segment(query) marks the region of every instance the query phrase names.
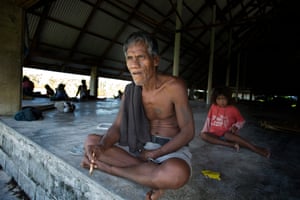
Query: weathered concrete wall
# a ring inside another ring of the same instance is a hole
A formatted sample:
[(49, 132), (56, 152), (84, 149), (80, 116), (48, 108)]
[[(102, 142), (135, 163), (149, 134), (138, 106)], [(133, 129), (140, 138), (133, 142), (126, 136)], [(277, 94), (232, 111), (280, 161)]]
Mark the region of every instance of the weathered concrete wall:
[(89, 199), (93, 200), (102, 199), (121, 200), (122, 198), (106, 189), (102, 186), (51, 153), (42, 148), (37, 144), (31, 141), (11, 128), (0, 122), (0, 164), (8, 175), (14, 177), (20, 187), (24, 190), (31, 200), (46, 200), (51, 199), (80, 200)]
[(0, 114), (5, 115), (9, 115), (14, 113), (20, 109), (21, 103), (21, 89), (22, 67), (22, 26), (22, 9), (15, 5), (15, 0), (0, 0), (0, 42), (1, 46), (0, 51), (0, 89), (1, 93), (0, 100)]

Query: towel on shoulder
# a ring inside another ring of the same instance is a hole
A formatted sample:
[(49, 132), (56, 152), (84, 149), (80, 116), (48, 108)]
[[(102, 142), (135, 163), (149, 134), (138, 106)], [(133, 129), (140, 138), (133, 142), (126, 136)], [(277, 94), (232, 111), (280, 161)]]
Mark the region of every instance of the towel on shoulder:
[(130, 152), (135, 152), (139, 149), (142, 149), (146, 142), (151, 141), (150, 132), (149, 121), (146, 116), (142, 102), (142, 86), (137, 86), (132, 82), (126, 86), (124, 94), (125, 95), (124, 106), (124, 110), (122, 118), (121, 127), (121, 135), (120, 139), (119, 144), (123, 146), (129, 146)]

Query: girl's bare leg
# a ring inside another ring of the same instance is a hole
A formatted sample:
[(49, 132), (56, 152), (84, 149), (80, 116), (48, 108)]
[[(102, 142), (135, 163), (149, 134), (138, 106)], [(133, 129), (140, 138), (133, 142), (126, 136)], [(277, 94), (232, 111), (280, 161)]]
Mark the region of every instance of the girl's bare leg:
[(225, 136), (225, 139), (236, 143), (251, 150), (256, 153), (268, 158), (270, 157), (270, 151), (268, 149), (264, 148), (254, 145), (251, 143), (247, 141), (238, 135), (233, 134), (229, 133), (225, 133), (224, 138)]
[(201, 133), (200, 136), (203, 140), (212, 144), (214, 144), (226, 146), (231, 147), (237, 150), (238, 152), (239, 150), (239, 145), (236, 143), (225, 141), (220, 139), (220, 138), (209, 133)]

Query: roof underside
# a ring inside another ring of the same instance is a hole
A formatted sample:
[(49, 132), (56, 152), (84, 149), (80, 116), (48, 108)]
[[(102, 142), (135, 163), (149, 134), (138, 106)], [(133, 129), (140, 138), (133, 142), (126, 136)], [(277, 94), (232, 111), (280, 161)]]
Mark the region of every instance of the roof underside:
[[(299, 41), (298, 37), (299, 33), (296, 26), (299, 15), (294, 1), (290, 0), (281, 1), (277, 0), (218, 0), (214, 1), (204, 0), (182, 0), (182, 8), (181, 13), (177, 10), (178, 0), (46, 0), (19, 0), (19, 6), (23, 7), (26, 12), (24, 32), (25, 56), (24, 67), (28, 67), (70, 73), (89, 75), (93, 66), (97, 66), (98, 76), (125, 80), (130, 80), (130, 75), (126, 67), (122, 50), (122, 44), (128, 35), (134, 31), (141, 30), (147, 31), (156, 36), (160, 47), (161, 61), (158, 69), (161, 73), (173, 74), (174, 37), (176, 33), (181, 33), (179, 76), (186, 81), (188, 87), (195, 87), (201, 89), (207, 89), (209, 63), (213, 64), (213, 76), (212, 86), (225, 85), (227, 76), (229, 86), (237, 86), (241, 89), (249, 89), (256, 93), (282, 93), (294, 95), (299, 93), (299, 86), (296, 82), (296, 70), (300, 60)], [(216, 9), (215, 22), (212, 22), (214, 4)], [(176, 16), (181, 23), (181, 28), (176, 28)], [(213, 28), (215, 32), (215, 38), (212, 43), (211, 35)], [(211, 43), (214, 44), (214, 53), (212, 58), (211, 49)]]

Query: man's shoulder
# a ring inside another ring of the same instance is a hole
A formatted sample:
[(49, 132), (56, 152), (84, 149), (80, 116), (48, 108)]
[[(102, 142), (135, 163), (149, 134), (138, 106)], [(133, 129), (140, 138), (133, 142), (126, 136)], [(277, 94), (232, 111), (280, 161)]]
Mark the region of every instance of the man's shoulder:
[(179, 77), (178, 77), (171, 75), (161, 75), (161, 79), (162, 79), (164, 84), (167, 85), (172, 86), (176, 86), (177, 84), (182, 85), (184, 85), (185, 84), (183, 80), (184, 79), (182, 79)]
[(125, 93), (127, 93), (127, 91), (133, 89), (135, 85), (135, 83), (133, 82), (128, 83), (125, 87)]

